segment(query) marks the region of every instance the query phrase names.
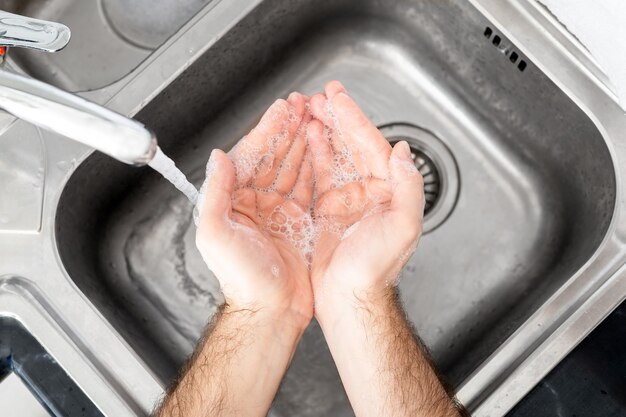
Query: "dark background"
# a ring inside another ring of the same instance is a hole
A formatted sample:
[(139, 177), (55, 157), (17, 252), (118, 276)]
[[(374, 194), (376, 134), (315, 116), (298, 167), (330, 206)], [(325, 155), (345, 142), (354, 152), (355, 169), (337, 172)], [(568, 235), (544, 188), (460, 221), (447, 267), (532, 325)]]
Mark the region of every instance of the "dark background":
[(608, 317), (510, 412), (506, 417), (541, 417), (545, 416), (568, 417), (626, 417), (626, 302), (624, 302)]

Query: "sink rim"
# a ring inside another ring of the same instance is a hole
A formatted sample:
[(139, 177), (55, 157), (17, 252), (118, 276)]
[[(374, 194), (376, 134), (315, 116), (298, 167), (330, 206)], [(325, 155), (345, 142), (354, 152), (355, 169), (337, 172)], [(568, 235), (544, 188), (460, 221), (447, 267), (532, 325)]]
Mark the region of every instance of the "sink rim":
[[(587, 262), (516, 331), (459, 389), (458, 396), (476, 416), (502, 416), (518, 401), (606, 315), (616, 307), (626, 291), (626, 270), (622, 267), (626, 262), (626, 225), (620, 225), (619, 220), (626, 211), (626, 202), (621, 200), (624, 185), (621, 179), (626, 173), (626, 164), (619, 164), (619, 159), (626, 159), (626, 150), (619, 152), (615, 144), (626, 144), (626, 121), (619, 106), (593, 74), (580, 65), (574, 56), (562, 50), (556, 41), (549, 39), (534, 22), (532, 16), (513, 0), (470, 0), (472, 4), (496, 26), (569, 96), (592, 120), (602, 135), (614, 164), (616, 187), (616, 201), (608, 229), (601, 243)], [(123, 114), (134, 115), (262, 0), (252, 0), (245, 6), (222, 0), (216, 0), (208, 5), (162, 46), (126, 77), (113, 85), (83, 95), (103, 104)], [(48, 156), (48, 164), (73, 158), (78, 162), (61, 173), (52, 174), (46, 188), (42, 234), (24, 243), (24, 247), (46, 246), (46, 251), (53, 253), (44, 261), (53, 272), (45, 274), (44, 278), (57, 281), (46, 285), (46, 296), (74, 292), (81, 300), (82, 308), (97, 309), (76, 286), (60, 262), (54, 229), (54, 220), (61, 193), (73, 171), (94, 152), (82, 146), (67, 146), (61, 139), (47, 137), (68, 148), (64, 152), (52, 151)], [(538, 322), (543, 323), (542, 314), (567, 296), (576, 298), (580, 302), (571, 308), (570, 317), (552, 321), (550, 337), (531, 349), (522, 363), (511, 363), (510, 358), (519, 357), (520, 346), (513, 346), (522, 333)], [(131, 372), (146, 373), (146, 366), (127, 346), (127, 351), (116, 350), (127, 359), (137, 361)], [(150, 410), (153, 398), (142, 398), (146, 393), (125, 389), (129, 398), (137, 398), (142, 410)], [(119, 342), (121, 338), (115, 329), (109, 327), (101, 332), (103, 340)], [(87, 327), (79, 317), (72, 317), (68, 327), (78, 331)], [(145, 380), (152, 390), (163, 390), (146, 375)], [(556, 338), (566, 335), (570, 343), (565, 347)], [(0, 247), (11, 244), (0, 234)], [(585, 288), (585, 280), (593, 281), (595, 288)], [(558, 354), (548, 352), (552, 346), (558, 348)], [(102, 352), (91, 352), (96, 357), (102, 357)], [(32, 271), (24, 276), (37, 277)], [(54, 283), (63, 289), (53, 290)], [(536, 48), (542, 42), (544, 51)], [(0, 261), (6, 257), (0, 250)], [(102, 322), (109, 323), (101, 315)], [(491, 386), (497, 381), (499, 386)]]
[[(603, 240), (591, 257), (542, 305), (459, 388), (458, 397), (472, 411), (472, 415), (485, 416), (504, 415), (519, 401), (622, 301), (624, 291), (611, 291), (625, 286), (626, 274), (625, 227), (618, 222), (626, 211), (626, 207), (622, 201), (623, 189), (624, 164), (620, 164), (620, 155), (615, 143), (625, 142), (626, 120), (615, 95), (606, 84), (606, 77), (593, 63), (581, 57), (576, 45), (569, 43), (570, 39), (550, 38), (546, 33), (553, 33), (559, 29), (545, 26), (554, 24), (534, 2), (516, 2), (512, 0), (470, 0), (472, 4), (506, 36), (569, 97), (589, 117), (601, 134), (612, 159), (616, 188), (612, 218)], [(549, 323), (554, 328), (538, 346), (526, 348), (529, 352), (521, 363), (505, 366), (495, 362), (509, 363), (513, 355), (511, 350), (520, 350), (521, 346), (515, 346), (523, 332), (531, 333), (533, 326), (544, 326), (543, 319), (551, 309), (562, 307), (563, 297), (577, 299), (579, 303), (560, 315), (560, 320)], [(594, 319), (586, 321), (584, 316), (590, 309), (594, 309)], [(594, 282), (595, 288), (585, 290), (585, 280)], [(559, 338), (567, 338), (566, 346), (559, 342)], [(608, 301), (599, 304), (598, 297)], [(606, 265), (597, 265), (606, 261)], [(606, 296), (613, 293), (614, 297)]]
[(74, 334), (64, 317), (34, 281), (18, 275), (0, 275), (0, 299), (1, 303), (0, 316), (13, 319), (23, 327), (24, 331), (31, 335), (83, 392), (93, 405), (105, 415), (133, 416), (141, 409), (139, 405), (119, 392), (114, 381), (110, 377), (107, 367), (92, 357), (91, 352), (82, 342), (81, 338)]

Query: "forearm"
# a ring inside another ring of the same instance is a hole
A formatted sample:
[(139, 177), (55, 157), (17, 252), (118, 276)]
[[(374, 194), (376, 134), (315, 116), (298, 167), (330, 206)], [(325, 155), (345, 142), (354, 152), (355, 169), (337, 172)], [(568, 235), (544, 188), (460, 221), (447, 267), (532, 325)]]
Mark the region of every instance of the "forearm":
[(396, 417), (408, 416), (449, 417), (459, 417), (459, 411), (442, 386), (426, 355), (408, 323), (394, 291), (390, 289), (375, 300), (336, 301), (333, 307), (317, 313), (318, 317), (347, 393), (357, 417), (389, 415)]
[(218, 316), (210, 327), (204, 340), (198, 347), (184, 372), (155, 415), (159, 417), (173, 417), (266, 416), (281, 380), (288, 366), (298, 341), (303, 331), (303, 326), (298, 322), (291, 320), (289, 315), (265, 310), (237, 310), (226, 307)]

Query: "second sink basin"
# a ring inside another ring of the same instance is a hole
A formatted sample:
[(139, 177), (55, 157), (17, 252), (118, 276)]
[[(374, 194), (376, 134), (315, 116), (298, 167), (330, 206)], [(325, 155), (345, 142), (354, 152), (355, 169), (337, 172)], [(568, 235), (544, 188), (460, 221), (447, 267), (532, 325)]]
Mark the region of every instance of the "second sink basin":
[(122, 78), (138, 65), (210, 0), (180, 0), (173, 3), (166, 0), (153, 1), (141, 0), (130, 2), (119, 0), (95, 0), (87, 1), (67, 0), (31, 1), (0, 0), (0, 10), (44, 20), (60, 22), (70, 27), (73, 37), (66, 49), (54, 54), (48, 54), (37, 51), (21, 50), (13, 50), (11, 54), (15, 62), (21, 69), (34, 77), (70, 91), (85, 91), (104, 87)]
[[(139, 113), (136, 117), (156, 132), (162, 147), (197, 185), (201, 183), (206, 161), (212, 148), (229, 149), (250, 129), (275, 98), (295, 89), (309, 94), (320, 90), (326, 80), (340, 79), (371, 118), (393, 140), (406, 137), (431, 160), (437, 185), (432, 209), (425, 222), (433, 226), (404, 270), (400, 287), (404, 305), (440, 371), (454, 388), (460, 386), (521, 324), (593, 255), (607, 232), (614, 208), (616, 191), (614, 166), (604, 139), (587, 115), (466, 1), (393, 0), (289, 1), (266, 0), (253, 10)], [(56, 217), (56, 240), (61, 258), (70, 277), (165, 383), (172, 381), (222, 300), (217, 281), (204, 265), (195, 247), (191, 205), (166, 182), (148, 169), (129, 168), (97, 153), (83, 162), (69, 180), (59, 202)], [(281, 416), (353, 415), (319, 328), (314, 322), (306, 333), (283, 385), (273, 412)]]

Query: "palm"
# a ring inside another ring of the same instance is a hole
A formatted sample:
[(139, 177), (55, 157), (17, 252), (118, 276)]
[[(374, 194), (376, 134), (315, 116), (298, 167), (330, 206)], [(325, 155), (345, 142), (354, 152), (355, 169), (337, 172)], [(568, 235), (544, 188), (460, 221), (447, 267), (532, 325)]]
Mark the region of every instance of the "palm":
[[(238, 251), (244, 258), (254, 260), (251, 264), (258, 268), (254, 273), (260, 277), (270, 277), (269, 283), (257, 281), (264, 291), (270, 289), (274, 293), (283, 294), (296, 303), (303, 305), (310, 304), (311, 295), (308, 277), (307, 252), (305, 242), (305, 232), (312, 227), (307, 208), (281, 193), (260, 191), (248, 186), (235, 192), (232, 217), (234, 224), (233, 231), (237, 241)], [(255, 286), (254, 290), (257, 297), (260, 289)]]
[[(348, 258), (356, 262), (352, 266), (362, 266), (362, 261), (367, 260), (369, 250), (378, 248), (382, 242), (379, 238), (384, 238), (385, 224), (383, 220), (384, 212), (389, 206), (391, 191), (384, 183), (379, 185), (380, 189), (374, 191), (370, 190), (372, 181), (368, 181), (369, 185), (358, 182), (351, 182), (337, 189), (329, 190), (321, 195), (314, 209), (314, 215), (320, 224), (328, 223), (328, 225), (320, 228), (328, 230), (332, 228), (335, 233), (321, 233), (318, 245), (322, 251), (332, 251), (333, 255), (328, 261), (333, 261), (334, 266)], [(370, 238), (377, 235), (377, 239)], [(345, 204), (348, 199), (350, 204)]]
[(421, 178), (411, 160), (408, 145), (399, 143), (392, 149), (380, 132), (369, 121), (354, 102), (336, 85), (329, 85), (325, 96), (316, 95), (309, 102), (314, 121), (305, 109), (305, 97), (295, 94), (286, 101), (277, 101), (262, 118), (258, 126), (231, 151), (229, 157), (217, 150), (207, 171), (206, 202), (198, 235), (198, 245), (208, 265), (220, 280), (226, 301), (234, 300), (243, 305), (253, 305), (260, 300), (268, 304), (291, 308), (309, 317), (312, 313), (312, 292), (318, 301), (325, 288), (332, 287), (334, 293), (363, 292), (395, 282), (397, 274), (415, 245), (420, 234), (423, 203)]
[(360, 292), (368, 290), (371, 284), (363, 278), (375, 272), (376, 276), (384, 276), (388, 283), (393, 282), (402, 265), (400, 261), (389, 264), (380, 258), (385, 254), (406, 251), (405, 243), (395, 238), (384, 218), (389, 215), (392, 191), (388, 183), (371, 178), (360, 182), (351, 182), (339, 188), (329, 190), (321, 194), (314, 209), (314, 215), (319, 231), (315, 249), (315, 261), (312, 273), (312, 282), (316, 289), (322, 287), (324, 278), (328, 276), (340, 277), (334, 287), (336, 292), (349, 293), (355, 291)]

